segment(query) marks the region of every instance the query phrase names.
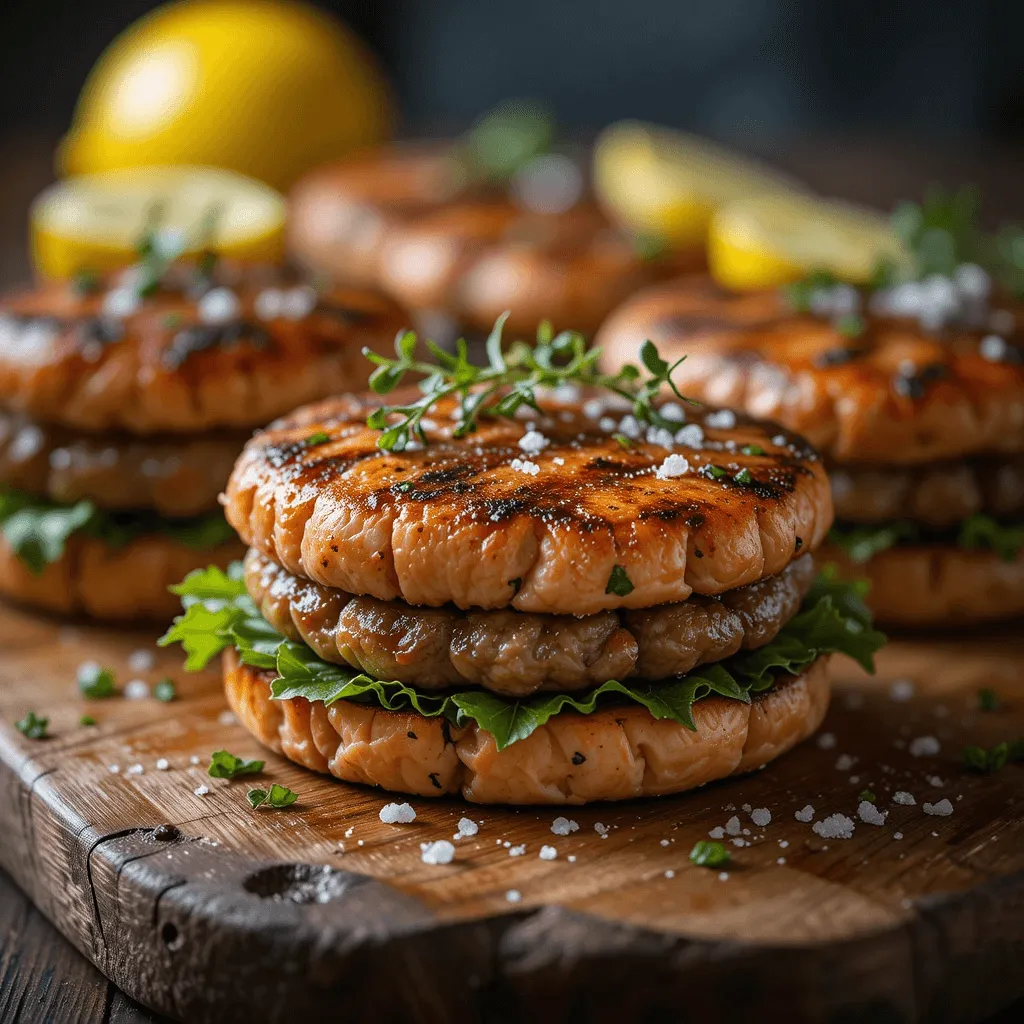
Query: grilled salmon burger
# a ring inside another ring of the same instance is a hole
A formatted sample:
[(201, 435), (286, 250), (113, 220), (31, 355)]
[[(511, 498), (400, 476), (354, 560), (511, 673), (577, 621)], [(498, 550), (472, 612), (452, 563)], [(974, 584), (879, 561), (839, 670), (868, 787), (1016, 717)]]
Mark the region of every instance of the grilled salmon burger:
[(607, 313), (638, 288), (705, 263), (702, 250), (669, 255), (655, 240), (635, 236), (613, 225), (589, 196), (583, 161), (569, 151), (554, 149), (553, 126), (543, 114), (527, 107), (498, 110), (464, 138), (441, 142), (391, 145), (314, 171), (296, 185), (290, 198), (289, 243), (292, 254), (313, 271), (389, 291), (434, 331), (486, 333), (502, 310), (513, 309), (510, 329), (531, 332), (542, 317), (592, 333)]
[(346, 387), (363, 374), (361, 348), (389, 348), (402, 316), (390, 300), (352, 289), (323, 296), (274, 269), (226, 267), (209, 254), (200, 266), (179, 264), (153, 248), (140, 264), (106, 281), (85, 273), (72, 283), (51, 283), (0, 299), (0, 594), (47, 611), (113, 620), (164, 620), (178, 605), (166, 588), (191, 569), (212, 563), (225, 566), (243, 550), (220, 510), (218, 497), (252, 428), (296, 405)]
[[(182, 642), (195, 669), (223, 648), (224, 682), (230, 707), (262, 743), (312, 769), (347, 780), (425, 796), (460, 793), (470, 801), (505, 804), (578, 803), (676, 792), (762, 766), (814, 732), (828, 707), (828, 655), (844, 651), (869, 668), (881, 640), (854, 589), (815, 577), (811, 556), (833, 521), (829, 486), (820, 460), (800, 437), (752, 419), (657, 397), (673, 370), (645, 345), (643, 371), (631, 366), (603, 376), (581, 335), (542, 332), (536, 348), (500, 345), (500, 326), (490, 337), (485, 367), (436, 349), (437, 365), (416, 360), (414, 335), (400, 337), (396, 359), (375, 358), (374, 394), (338, 398), (299, 410), (249, 441), (224, 495), (228, 520), (251, 547), (242, 566), (191, 574), (178, 589), (186, 608), (161, 642)], [(408, 372), (425, 376), (420, 390), (401, 390), (382, 403)]]
[(1024, 311), (1016, 304), (995, 299), (987, 273), (968, 263), (949, 275), (860, 290), (819, 275), (782, 290), (734, 295), (705, 280), (681, 282), (640, 293), (612, 315), (600, 335), (608, 367), (629, 356), (639, 339), (652, 337), (667, 354), (689, 353), (677, 376), (690, 394), (774, 419), (807, 437), (829, 461), (837, 523), (820, 557), (837, 563), (844, 574), (870, 580), (869, 602), (881, 623), (902, 626), (972, 623), (1024, 614)]

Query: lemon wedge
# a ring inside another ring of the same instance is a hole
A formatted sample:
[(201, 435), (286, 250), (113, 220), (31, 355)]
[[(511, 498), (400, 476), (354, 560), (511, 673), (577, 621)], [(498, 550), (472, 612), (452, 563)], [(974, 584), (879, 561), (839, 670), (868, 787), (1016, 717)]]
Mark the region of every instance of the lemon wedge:
[(791, 178), (698, 137), (640, 122), (626, 121), (609, 126), (598, 138), (594, 154), (594, 186), (599, 198), (617, 219), (636, 231), (658, 237), (674, 248), (691, 248), (705, 243), (711, 218), (720, 207), (733, 200), (754, 195), (799, 193), (803, 187)]
[(839, 202), (807, 197), (774, 195), (742, 199), (726, 205), (713, 216), (708, 236), (708, 262), (710, 271), (719, 284), (737, 291), (771, 287), (794, 281), (813, 271), (827, 271), (852, 284), (868, 284), (881, 262), (891, 263), (897, 271), (907, 265), (908, 256), (884, 215), (871, 210)]
[(148, 167), (69, 178), (48, 188), (34, 201), (30, 216), (31, 248), (36, 269), (43, 278), (67, 278), (86, 270), (102, 273), (136, 262), (139, 241), (146, 229), (155, 228), (171, 247), (187, 256), (212, 246), (223, 257), (252, 262), (275, 262), (283, 257), (286, 204), (282, 196), (266, 185), (233, 172), (203, 167)]

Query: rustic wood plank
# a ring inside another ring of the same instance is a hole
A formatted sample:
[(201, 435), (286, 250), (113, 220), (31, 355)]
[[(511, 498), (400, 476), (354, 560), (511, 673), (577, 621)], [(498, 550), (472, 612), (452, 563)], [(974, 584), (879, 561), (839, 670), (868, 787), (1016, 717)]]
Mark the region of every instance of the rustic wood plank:
[[(314, 775), (260, 750), (224, 710), (216, 673), (184, 676), (173, 653), (153, 649), (153, 636), (79, 626), (69, 629), (12, 610), (0, 612), (0, 830), (0, 861), (83, 954), (130, 994), (182, 1020), (320, 1019), (344, 1004), (350, 1019), (557, 1019), (562, 1013), (620, 1021), (667, 1014), (682, 1005), (711, 1014), (785, 1004), (794, 1022), (887, 1013), (895, 1020), (977, 1022), (1024, 994), (1024, 769), (1013, 765), (992, 776), (967, 775), (958, 762), (962, 746), (1024, 735), (1024, 638), (1009, 629), (984, 638), (899, 642), (886, 652), (876, 681), (844, 665), (824, 732), (835, 740), (806, 744), (758, 774), (676, 798), (570, 810), (580, 831), (558, 838), (549, 829), (557, 810), (472, 808), (458, 802), (414, 800), (419, 816), (411, 826), (384, 825), (377, 815), (387, 795)], [(154, 654), (147, 681), (173, 674), (181, 697), (168, 706), (154, 700), (85, 702), (73, 682), (81, 660), (98, 660), (126, 681), (133, 649)], [(244, 798), (246, 784), (207, 778), (209, 752), (223, 746), (242, 756), (267, 756), (266, 776), (297, 790), (301, 802), (282, 812), (252, 812)], [(793, 814), (809, 802), (817, 820), (837, 811), (855, 818), (859, 792), (872, 789), (889, 817), (882, 828), (858, 822), (853, 840), (824, 840)], [(735, 815), (742, 830), (727, 877), (688, 864), (689, 847)], [(476, 837), (458, 840), (455, 863), (443, 868), (422, 863), (419, 843), (451, 836), (466, 813), (481, 825)], [(30, 742), (10, 727), (29, 707), (51, 718), (52, 739)], [(995, 714), (977, 710), (977, 689), (994, 686), (1006, 704)], [(916, 757), (910, 748), (923, 735), (938, 739), (939, 754)], [(925, 815), (921, 807), (947, 796), (954, 805), (949, 817)], [(771, 809), (771, 824), (757, 828), (742, 805)], [(915, 794), (914, 807), (891, 803), (898, 789)], [(556, 860), (539, 859), (541, 844), (557, 848)], [(77, 724), (86, 711), (99, 720), (94, 728)]]

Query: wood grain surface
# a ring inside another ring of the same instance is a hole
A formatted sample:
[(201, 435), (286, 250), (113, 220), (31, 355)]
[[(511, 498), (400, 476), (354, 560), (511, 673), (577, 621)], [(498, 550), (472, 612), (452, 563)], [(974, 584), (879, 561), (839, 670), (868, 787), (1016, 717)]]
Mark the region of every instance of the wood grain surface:
[[(806, 744), (756, 775), (717, 784), (684, 797), (566, 810), (580, 830), (564, 838), (551, 834), (555, 810), (506, 810), (419, 799), (413, 825), (385, 825), (377, 817), (387, 795), (315, 775), (262, 751), (225, 712), (216, 673), (184, 674), (175, 653), (155, 650), (152, 636), (57, 624), (15, 611), (0, 612), (0, 863), (79, 949), (132, 997), (182, 1020), (327, 1019), (343, 996), (347, 1017), (428, 1020), (559, 1018), (576, 1012), (592, 1019), (645, 1020), (685, 1003), (708, 1013), (755, 1013), (766, 1001), (786, 1000), (789, 1021), (844, 1019), (978, 1022), (1024, 993), (1024, 767), (1012, 765), (993, 775), (969, 775), (959, 765), (962, 747), (1024, 735), (1024, 639), (1011, 630), (984, 638), (893, 644), (873, 681), (844, 664), (824, 732), (836, 740)], [(89, 658), (113, 669), (119, 681), (175, 677), (180, 697), (168, 705), (154, 699), (85, 701), (76, 692), (76, 668)], [(743, 828), (726, 877), (688, 863), (691, 845), (735, 815)], [(228, 782), (206, 776), (211, 751), (268, 759), (263, 777)], [(299, 803), (282, 811), (252, 811), (244, 793), (253, 782), (276, 781), (299, 792)], [(455, 841), (456, 859), (447, 867), (422, 863), (420, 843), (451, 838), (464, 814), (480, 824), (477, 836)], [(823, 839), (793, 815), (809, 802), (816, 822), (837, 811), (857, 821), (853, 839)], [(27, 740), (11, 724), (31, 709), (50, 718), (51, 739)], [(857, 819), (858, 794), (868, 787), (887, 816), (883, 827)], [(1005, 705), (994, 713), (977, 709), (978, 688), (995, 688)], [(127, 659), (141, 649), (156, 657), (152, 670), (133, 674)], [(950, 816), (925, 815), (922, 806), (947, 797), (954, 807)], [(771, 811), (768, 826), (755, 826), (744, 805)], [(939, 754), (914, 757), (926, 735), (939, 741)], [(892, 803), (896, 790), (914, 794), (914, 807)], [(556, 848), (556, 860), (540, 859), (542, 844)], [(97, 726), (78, 725), (83, 713), (97, 718)]]

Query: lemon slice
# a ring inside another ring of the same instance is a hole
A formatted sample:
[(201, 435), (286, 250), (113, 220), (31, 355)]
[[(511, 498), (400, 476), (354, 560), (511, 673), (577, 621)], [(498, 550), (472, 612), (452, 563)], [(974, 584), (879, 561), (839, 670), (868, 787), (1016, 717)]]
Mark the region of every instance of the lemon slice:
[(34, 202), (31, 211), (31, 246), (36, 269), (43, 278), (66, 278), (85, 270), (102, 273), (136, 262), (139, 241), (146, 229), (155, 228), (170, 247), (187, 256), (210, 246), (224, 257), (253, 262), (276, 261), (282, 259), (286, 205), (282, 196), (266, 185), (233, 172), (203, 167), (148, 167), (69, 178), (46, 189)]
[(797, 193), (803, 190), (799, 183), (756, 162), (694, 136), (639, 122), (626, 121), (612, 125), (598, 137), (594, 157), (594, 185), (598, 196), (618, 220), (640, 233), (655, 235), (677, 249), (704, 245), (712, 214), (723, 205), (738, 198), (764, 194)]
[(767, 288), (794, 281), (813, 271), (829, 271), (842, 280), (855, 284), (867, 284), (882, 261), (891, 262), (897, 270), (906, 266), (909, 257), (892, 230), (888, 219), (880, 213), (840, 202), (803, 197), (775, 195), (738, 200), (720, 209), (711, 221), (708, 242), (708, 262), (711, 273), (720, 285), (737, 290)]

